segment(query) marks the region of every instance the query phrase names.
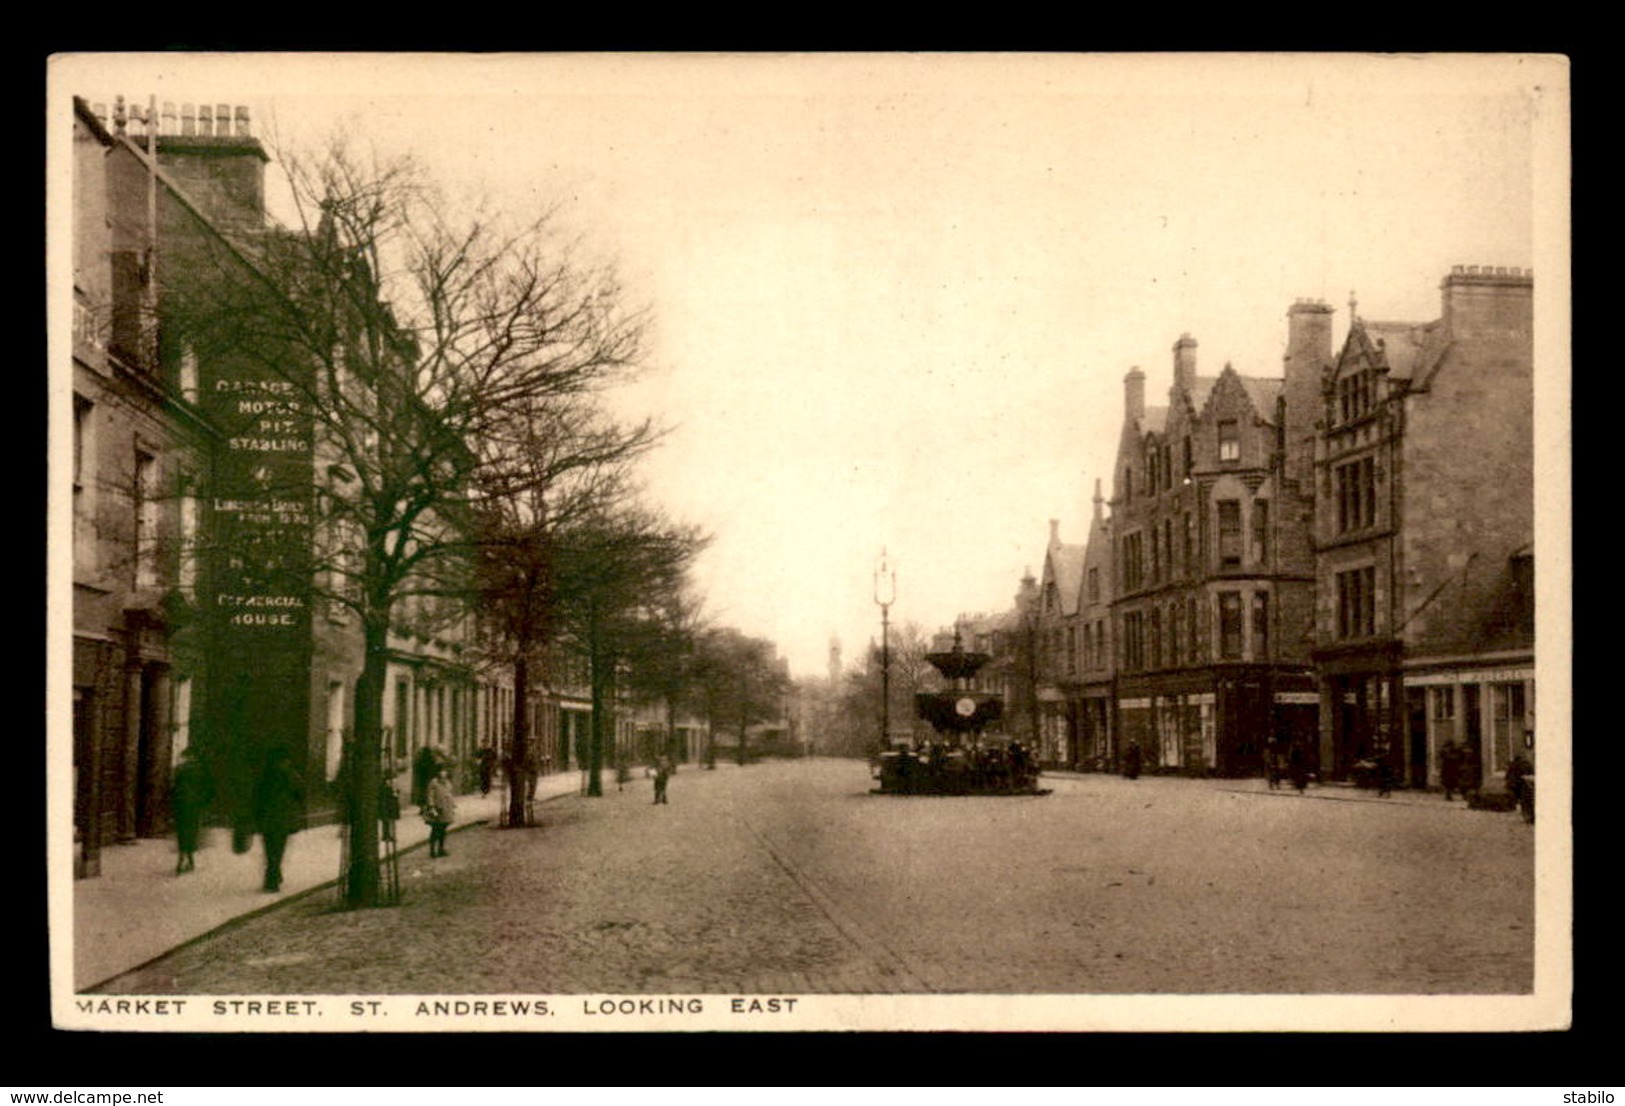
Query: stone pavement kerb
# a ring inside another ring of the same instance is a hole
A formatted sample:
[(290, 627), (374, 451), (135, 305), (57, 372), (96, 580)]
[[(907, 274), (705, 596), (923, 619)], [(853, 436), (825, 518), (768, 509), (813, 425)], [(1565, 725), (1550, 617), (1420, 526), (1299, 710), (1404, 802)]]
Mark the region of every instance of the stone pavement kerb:
[[(74, 989), (86, 990), (239, 918), (337, 882), (343, 843), (340, 824), (328, 824), (305, 829), (289, 838), (281, 892), (263, 892), (263, 853), (258, 837), (247, 854), (233, 853), (229, 829), (208, 829), (193, 872), (177, 876), (174, 837), (147, 839), (102, 848), (100, 876), (72, 881)], [(475, 793), (459, 796), (453, 833), (470, 825), (499, 822), (505, 795), (499, 786), (486, 796)], [(572, 769), (539, 779), (536, 802), (582, 793), (584, 773)], [(414, 807), (405, 805), (396, 829), (399, 853), (426, 843), (429, 830)], [(635, 770), (632, 785), (653, 787)], [(604, 785), (614, 787), (613, 770), (605, 769)], [(448, 844), (455, 851), (455, 836)]]

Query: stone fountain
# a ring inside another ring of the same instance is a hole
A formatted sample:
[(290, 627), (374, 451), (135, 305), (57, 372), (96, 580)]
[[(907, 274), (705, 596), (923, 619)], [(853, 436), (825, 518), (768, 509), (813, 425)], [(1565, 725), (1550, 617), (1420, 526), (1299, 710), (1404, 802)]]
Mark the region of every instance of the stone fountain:
[(915, 694), (917, 716), (931, 724), (938, 738), (923, 749), (894, 749), (881, 753), (879, 793), (947, 795), (988, 794), (1048, 794), (1037, 787), (1038, 771), (1032, 754), (1016, 741), (1005, 744), (983, 741), (983, 730), (1003, 716), (1003, 701), (999, 695), (971, 688), (975, 675), (991, 660), (989, 654), (965, 650), (957, 627), (952, 650), (928, 654), (926, 659), (949, 684), (941, 691)]

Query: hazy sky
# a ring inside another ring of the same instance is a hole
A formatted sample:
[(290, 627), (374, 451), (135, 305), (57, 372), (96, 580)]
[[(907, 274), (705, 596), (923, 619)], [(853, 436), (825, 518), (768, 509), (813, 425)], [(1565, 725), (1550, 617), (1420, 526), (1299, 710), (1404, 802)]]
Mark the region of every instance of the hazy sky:
[(1198, 340), (1198, 371), (1279, 376), (1288, 307), (1299, 296), (1330, 300), (1341, 343), (1352, 289), (1365, 318), (1427, 320), (1438, 316), (1438, 282), (1454, 263), (1530, 266), (1552, 246), (1533, 210), (1551, 172), (1533, 152), (1566, 106), (1566, 73), (1547, 59), (1488, 57), (974, 55), (487, 57), (136, 55), (71, 59), (54, 74), (57, 93), (250, 105), (257, 127), (298, 148), (343, 124), (387, 153), (413, 152), (438, 179), (523, 215), (564, 199), (568, 223), (620, 266), (630, 297), (654, 309), (651, 372), (621, 401), (677, 427), (647, 473), (653, 498), (717, 535), (698, 570), (716, 618), (777, 641), (798, 674), (823, 674), (829, 638), (839, 636), (850, 664), (880, 627), (870, 574), (883, 545), (898, 567), (894, 619), (938, 628), (960, 613), (1007, 607), (1026, 568), (1039, 572), (1051, 517), (1069, 542), (1085, 538), (1095, 479), (1109, 480), (1121, 420), (1123, 373), (1142, 366), (1150, 404), (1166, 402), (1174, 340), (1187, 331)]

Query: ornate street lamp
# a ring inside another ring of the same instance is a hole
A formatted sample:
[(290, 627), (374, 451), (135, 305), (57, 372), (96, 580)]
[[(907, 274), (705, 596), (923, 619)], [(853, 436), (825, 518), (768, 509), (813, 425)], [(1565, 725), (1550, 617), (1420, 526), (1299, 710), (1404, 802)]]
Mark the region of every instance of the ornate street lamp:
[(889, 731), (889, 606), (895, 601), (896, 587), (896, 573), (884, 547), (874, 571), (874, 599), (882, 612), (882, 687), (880, 752), (884, 752), (890, 748)]

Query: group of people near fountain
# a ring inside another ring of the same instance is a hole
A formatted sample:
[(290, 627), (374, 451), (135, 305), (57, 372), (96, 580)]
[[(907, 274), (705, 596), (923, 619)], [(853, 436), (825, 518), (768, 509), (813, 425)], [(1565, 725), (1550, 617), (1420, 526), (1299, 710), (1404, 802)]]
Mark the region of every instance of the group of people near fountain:
[(892, 754), (889, 764), (882, 762), (882, 782), (884, 790), (961, 793), (972, 792), (1027, 792), (1035, 789), (1039, 774), (1036, 758), (1023, 743), (1012, 740), (1008, 744), (978, 743), (959, 745), (946, 742), (922, 742), (912, 749)]

